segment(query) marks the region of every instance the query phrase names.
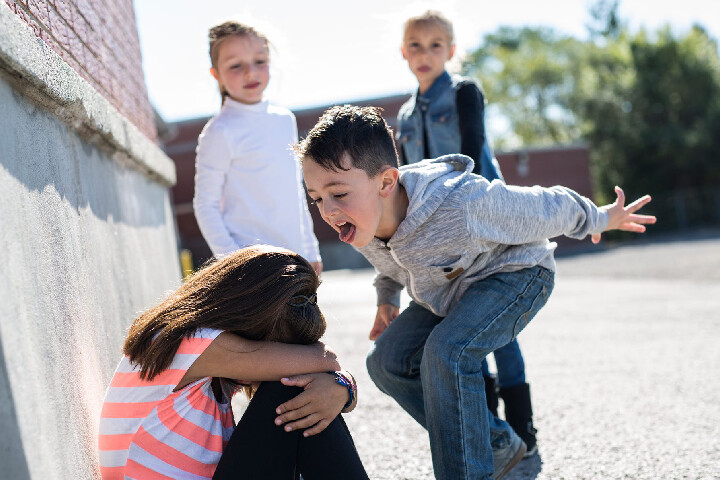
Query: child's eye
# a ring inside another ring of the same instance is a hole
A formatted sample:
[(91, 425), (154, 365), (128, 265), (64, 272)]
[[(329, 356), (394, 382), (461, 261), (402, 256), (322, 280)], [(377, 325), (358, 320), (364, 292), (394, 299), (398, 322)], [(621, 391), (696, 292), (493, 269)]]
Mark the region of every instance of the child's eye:
[(342, 193), (344, 194), (339, 194), (333, 195), (333, 197), (338, 199), (347, 196), (347, 193)]
[(311, 200), (310, 205), (314, 205), (316, 206), (320, 203), (322, 199), (320, 198), (316, 199), (312, 199), (311, 197)]
[(261, 60), (257, 60), (256, 63), (258, 65), (264, 65), (267, 61), (263, 59)]

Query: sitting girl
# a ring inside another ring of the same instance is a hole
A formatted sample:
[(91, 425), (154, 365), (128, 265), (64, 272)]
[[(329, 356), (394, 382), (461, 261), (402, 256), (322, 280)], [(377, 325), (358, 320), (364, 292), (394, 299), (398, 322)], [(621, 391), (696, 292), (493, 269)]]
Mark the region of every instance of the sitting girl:
[[(160, 304), (140, 315), (133, 323), (123, 346), (124, 355), (106, 393), (101, 415), (99, 446), (102, 479), (142, 478), (293, 479), (302, 474), (305, 480), (334, 478), (368, 479), (340, 412), (350, 412), (358, 401), (354, 378), (341, 370), (335, 354), (319, 341), (327, 325), (315, 301), (319, 279), (313, 267), (299, 255), (284, 249), (266, 246), (243, 248), (200, 270)], [(238, 426), (234, 425), (230, 398), (241, 387), (252, 399)]]

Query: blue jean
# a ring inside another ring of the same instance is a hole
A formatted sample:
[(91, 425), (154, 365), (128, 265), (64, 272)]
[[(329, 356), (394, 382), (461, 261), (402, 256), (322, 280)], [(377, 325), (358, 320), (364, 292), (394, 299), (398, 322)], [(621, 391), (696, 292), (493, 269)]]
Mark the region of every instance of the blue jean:
[(470, 287), (445, 318), (439, 317), (414, 302), (397, 317), (379, 337), (367, 355), (367, 368), (372, 379), (379, 389), (394, 398), (414, 419), (428, 430), (435, 476), (438, 480), (489, 479), (493, 471), (493, 446), (500, 447), (498, 439), (506, 438), (511, 429), (507, 423), (493, 416), (487, 408), (481, 362), (488, 354), (513, 340), (547, 301), (554, 284), (554, 273), (538, 266), (514, 272), (496, 274), (476, 282)]
[[(506, 345), (498, 349), (493, 352), (497, 369), (497, 380), (499, 388), (506, 388), (522, 384), (526, 382), (524, 361), (517, 338)], [(482, 363), (482, 372), (485, 377), (489, 377), (491, 374), (486, 360), (484, 359)]]

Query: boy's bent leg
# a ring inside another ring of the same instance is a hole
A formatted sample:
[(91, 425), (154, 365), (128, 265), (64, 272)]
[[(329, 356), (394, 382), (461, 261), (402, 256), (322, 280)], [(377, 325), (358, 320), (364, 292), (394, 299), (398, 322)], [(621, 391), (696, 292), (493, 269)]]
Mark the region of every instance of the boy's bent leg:
[(426, 340), (429, 334), (442, 319), (413, 301), (409, 306), (399, 314), (376, 341), (367, 355), (366, 364), (371, 379), (380, 390), (390, 396), (421, 425), (427, 429), (422, 385), (420, 377), (420, 367)]
[(488, 479), (493, 471), (493, 452), (491, 444), (490, 429), (500, 433), (510, 426), (490, 415), (487, 409), (481, 362), (486, 355), (511, 341), (547, 301), (553, 286), (553, 273), (541, 267), (534, 267), (516, 272), (496, 274), (473, 284), (453, 309), (427, 338), (421, 366), (421, 373), (427, 421), (436, 479)]

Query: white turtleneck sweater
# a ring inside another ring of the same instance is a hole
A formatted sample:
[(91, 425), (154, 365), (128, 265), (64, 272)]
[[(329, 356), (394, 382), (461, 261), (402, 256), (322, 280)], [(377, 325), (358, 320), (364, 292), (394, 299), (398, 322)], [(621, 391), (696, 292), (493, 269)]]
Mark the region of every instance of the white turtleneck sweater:
[(284, 247), (296, 252), (311, 262), (321, 261), (306, 200), (299, 163), (291, 148), (297, 140), (297, 127), (294, 115), (287, 109), (271, 105), (266, 101), (249, 105), (227, 98), (219, 114), (210, 120), (199, 137), (196, 162), (195, 193), (193, 203), (195, 213), (201, 232), (215, 255), (227, 254), (239, 248), (260, 243)]

